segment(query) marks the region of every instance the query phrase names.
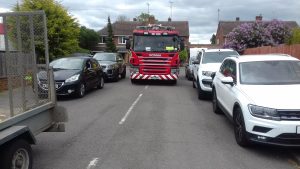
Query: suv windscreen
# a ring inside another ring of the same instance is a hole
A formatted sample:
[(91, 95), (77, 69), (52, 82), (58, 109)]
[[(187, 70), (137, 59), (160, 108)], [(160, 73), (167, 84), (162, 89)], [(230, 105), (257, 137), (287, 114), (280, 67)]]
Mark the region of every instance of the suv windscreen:
[(141, 52), (146, 51), (165, 52), (170, 52), (177, 51), (178, 41), (176, 40), (176, 36), (140, 36), (136, 35), (134, 38), (134, 51)]
[(227, 57), (238, 55), (240, 55), (237, 52), (233, 51), (221, 51), (217, 52), (205, 52), (203, 57), (202, 62), (203, 64), (212, 63), (220, 63)]
[(256, 62), (250, 62), (240, 63), (240, 83), (243, 84), (267, 85), (293, 84), (300, 84), (300, 61), (258, 61)]
[(99, 61), (116, 61), (116, 58), (117, 54), (115, 53), (97, 53), (94, 55), (94, 59), (95, 59)]

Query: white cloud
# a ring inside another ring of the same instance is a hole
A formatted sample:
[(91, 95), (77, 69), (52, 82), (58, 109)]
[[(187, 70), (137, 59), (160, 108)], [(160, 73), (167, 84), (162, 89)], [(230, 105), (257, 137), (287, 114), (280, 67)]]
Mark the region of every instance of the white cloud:
[[(231, 0), (203, 0), (199, 1), (177, 0), (173, 0), (173, 20), (185, 20), (189, 21), (190, 31), (190, 42), (195, 43), (209, 43), (211, 35), (216, 32), (218, 21), (218, 14), (217, 10), (220, 9), (220, 20), (235, 20), (236, 17), (240, 17), (241, 20), (254, 20), (256, 15), (262, 14), (264, 20), (275, 19), (297, 21), (300, 25), (300, 12), (299, 8), (300, 4), (300, 0), (285, 0), (284, 3), (280, 0), (253, 0), (249, 1)], [(159, 20), (166, 20), (170, 15), (170, 5), (168, 0), (149, 0), (145, 1), (137, 0), (85, 0), (84, 2), (81, 0), (58, 0), (79, 22), (82, 25), (98, 30), (105, 26), (107, 22), (107, 17), (110, 16), (113, 23), (119, 15), (124, 15), (131, 19), (137, 16), (142, 12), (147, 13), (148, 9), (147, 3), (149, 3), (150, 14), (152, 14)], [(0, 12), (5, 12), (16, 4), (16, 0), (0, 0)]]

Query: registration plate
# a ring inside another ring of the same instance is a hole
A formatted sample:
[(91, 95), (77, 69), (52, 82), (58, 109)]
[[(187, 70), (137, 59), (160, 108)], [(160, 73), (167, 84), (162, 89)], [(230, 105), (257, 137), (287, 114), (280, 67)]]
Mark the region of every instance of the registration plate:
[(296, 130), (297, 134), (300, 134), (300, 126), (297, 126)]

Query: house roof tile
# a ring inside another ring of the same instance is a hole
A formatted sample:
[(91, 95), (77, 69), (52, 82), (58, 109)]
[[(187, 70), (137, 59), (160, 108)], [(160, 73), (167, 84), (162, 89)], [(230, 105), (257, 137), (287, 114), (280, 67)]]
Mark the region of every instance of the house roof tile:
[[(146, 24), (145, 23), (134, 21), (118, 21), (112, 24), (113, 30), (114, 35), (132, 35), (133, 30), (138, 26), (142, 26)], [(161, 24), (164, 26), (171, 26), (175, 27), (175, 29), (179, 31), (180, 36), (189, 36), (189, 25), (188, 21), (170, 21), (172, 22), (166, 21), (157, 21), (156, 24)], [(105, 35), (104, 36), (108, 34), (107, 31), (107, 27), (105, 27), (99, 31), (97, 32), (101, 35)]]

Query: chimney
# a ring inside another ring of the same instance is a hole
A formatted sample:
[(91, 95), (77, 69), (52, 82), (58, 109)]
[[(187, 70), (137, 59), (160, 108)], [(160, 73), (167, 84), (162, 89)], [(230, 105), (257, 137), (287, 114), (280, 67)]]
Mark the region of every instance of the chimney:
[(255, 20), (256, 18), (256, 21), (262, 21), (262, 17), (263, 19), (262, 15), (258, 15), (260, 16), (256, 16)]
[(240, 17), (236, 17), (236, 20), (237, 22), (240, 21)]
[(149, 23), (150, 24), (155, 24), (155, 17), (153, 16), (149, 16), (149, 21), (148, 19)]
[(169, 22), (173, 21), (172, 20), (169, 16), (168, 21)]

